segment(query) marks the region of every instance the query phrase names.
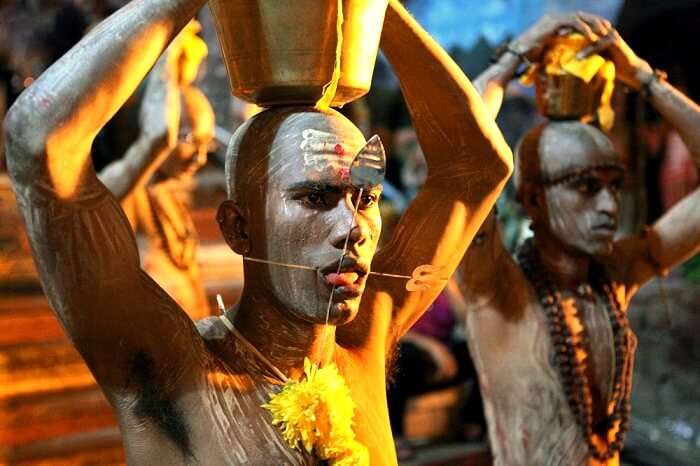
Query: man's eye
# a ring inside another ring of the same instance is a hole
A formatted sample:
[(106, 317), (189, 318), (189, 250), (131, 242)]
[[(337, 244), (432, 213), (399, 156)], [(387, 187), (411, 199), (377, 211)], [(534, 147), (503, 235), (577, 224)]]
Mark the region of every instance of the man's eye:
[(619, 179), (621, 180), (616, 180), (611, 183), (611, 187), (614, 192), (619, 193), (623, 191), (625, 184), (623, 179)]
[(600, 182), (593, 178), (582, 178), (577, 180), (573, 183), (573, 187), (578, 191), (583, 194), (594, 194), (598, 192), (601, 188)]
[(300, 199), (306, 203), (313, 206), (326, 206), (326, 198), (323, 193), (315, 192), (309, 192)]
[(378, 200), (378, 196), (374, 194), (363, 194), (361, 198), (360, 209), (365, 209), (371, 207), (375, 204), (376, 204)]

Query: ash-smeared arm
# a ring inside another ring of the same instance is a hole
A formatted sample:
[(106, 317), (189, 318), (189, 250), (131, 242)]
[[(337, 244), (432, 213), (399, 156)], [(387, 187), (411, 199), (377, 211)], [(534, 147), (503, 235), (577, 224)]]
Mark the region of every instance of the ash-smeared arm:
[[(646, 234), (624, 238), (616, 243), (614, 253), (609, 260), (611, 269), (615, 278), (626, 283), (629, 289), (628, 298), (642, 284), (653, 276), (677, 265), (700, 251), (700, 188), (696, 188), (668, 211), (647, 230)], [(618, 32), (611, 28), (610, 32), (602, 39), (590, 47), (591, 52), (607, 52), (615, 62), (617, 78), (633, 89), (646, 91), (650, 102), (682, 139), (695, 163), (700, 165), (700, 107), (665, 80), (657, 76), (648, 63), (639, 57), (620, 36)]]
[(381, 43), (382, 49), (396, 72), (428, 165), (428, 177), (422, 190), (403, 215), (392, 238), (377, 255), (372, 266), (373, 270), (412, 275), (419, 265), (426, 280), (414, 281), (410, 287), (404, 282), (378, 277), (370, 286), (379, 294), (387, 293), (393, 303), (392, 331), (389, 339), (395, 339), (405, 333), (436, 297), (458, 264), (473, 237), (490, 211), (512, 170), (512, 154), (479, 95), (461, 70), (438, 44), (423, 30), (397, 0), (389, 3)]
[(5, 123), (8, 167), (25, 221), (44, 290), (63, 325), (107, 394), (127, 394), (143, 388), (133, 371), (139, 360), (148, 360), (153, 378), (149, 382), (159, 385), (165, 398), (177, 384), (195, 353), (196, 330), (185, 314), (140, 268), (138, 253), (131, 229), (116, 200), (97, 179), (90, 160), (90, 148), (96, 134), (133, 92), (171, 40), (203, 4), (201, 0), (135, 0), (101, 23), (44, 73), (17, 100), (8, 113)]
[[(624, 238), (616, 243), (615, 252), (610, 262), (616, 277), (627, 283), (632, 293), (653, 276), (677, 265), (700, 251), (700, 188), (696, 188), (677, 203), (649, 228), (644, 235)], [(678, 133), (688, 149), (693, 160), (700, 166), (700, 107), (668, 83), (663, 81), (652, 80), (649, 87), (651, 103), (671, 126)], [(651, 80), (651, 70), (649, 69), (645, 78)]]

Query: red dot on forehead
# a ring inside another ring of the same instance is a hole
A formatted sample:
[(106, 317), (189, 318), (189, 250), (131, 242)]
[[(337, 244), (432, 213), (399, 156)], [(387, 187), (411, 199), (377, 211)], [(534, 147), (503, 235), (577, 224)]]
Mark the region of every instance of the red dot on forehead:
[(339, 155), (343, 155), (345, 151), (344, 150), (343, 146), (340, 144), (336, 144), (334, 147), (334, 149), (335, 153)]

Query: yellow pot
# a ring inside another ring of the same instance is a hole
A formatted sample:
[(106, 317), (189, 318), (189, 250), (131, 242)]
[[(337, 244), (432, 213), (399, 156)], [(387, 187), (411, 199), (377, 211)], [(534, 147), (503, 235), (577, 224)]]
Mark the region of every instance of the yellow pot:
[(586, 83), (578, 77), (568, 74), (553, 75), (541, 72), (537, 75), (536, 86), (536, 102), (539, 113), (553, 120), (571, 119), (587, 121), (593, 119), (596, 115), (601, 102), (601, 98), (606, 82), (598, 76), (594, 77), (590, 83)]
[[(331, 79), (336, 57), (338, 4), (337, 0), (210, 0), (224, 61), (226, 65), (233, 94), (249, 102), (262, 106), (293, 104), (313, 104), (321, 97), (323, 88)], [(369, 90), (385, 13), (388, 0), (343, 0), (343, 33), (340, 82), (331, 106), (338, 106), (359, 98)]]

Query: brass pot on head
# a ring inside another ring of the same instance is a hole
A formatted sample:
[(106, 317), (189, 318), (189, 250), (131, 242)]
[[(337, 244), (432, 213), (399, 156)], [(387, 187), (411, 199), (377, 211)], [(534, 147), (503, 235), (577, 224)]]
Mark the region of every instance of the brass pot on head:
[[(249, 102), (262, 106), (301, 104), (314, 104), (321, 96), (324, 88), (331, 80), (336, 60), (338, 0), (209, 0), (213, 15), (224, 61), (226, 65), (233, 94)], [(369, 89), (388, 0), (342, 0), (342, 50), (340, 58), (340, 78), (332, 106), (341, 106), (364, 95)]]
[[(555, 37), (548, 45), (537, 68), (537, 74), (535, 78), (537, 107), (539, 112), (551, 119), (560, 120), (565, 119), (572, 120), (591, 121), (602, 116), (610, 120), (614, 114), (610, 105), (610, 100), (614, 87), (614, 65), (603, 57), (595, 54), (578, 59), (578, 54), (590, 44), (590, 40), (578, 33), (570, 33)], [(613, 123), (606, 120), (606, 124)]]
[(548, 74), (541, 70), (538, 74), (536, 82), (536, 104), (539, 113), (553, 120), (580, 120), (585, 121), (594, 119), (600, 105), (605, 85), (605, 80), (597, 76), (589, 83), (571, 74)]

